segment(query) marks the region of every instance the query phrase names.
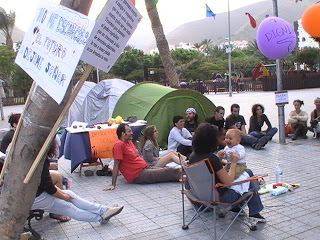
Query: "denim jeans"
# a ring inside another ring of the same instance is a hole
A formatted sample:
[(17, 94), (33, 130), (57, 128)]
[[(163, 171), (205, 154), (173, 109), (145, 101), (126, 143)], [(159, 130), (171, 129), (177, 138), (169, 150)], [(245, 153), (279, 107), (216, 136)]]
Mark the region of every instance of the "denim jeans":
[[(253, 195), (249, 202), (248, 201), (249, 215), (254, 215), (258, 213), (263, 210), (263, 205), (260, 198), (259, 194), (253, 194)], [(231, 189), (227, 189), (220, 198), (220, 201), (223, 202), (231, 203), (236, 201), (241, 197), (238, 193)], [(250, 177), (254, 175), (253, 174), (251, 170), (249, 169), (244, 170), (249, 174)], [(250, 184), (249, 189), (252, 189), (253, 187), (251, 181)], [(236, 210), (238, 209), (233, 209)]]
[(262, 138), (260, 137), (266, 136), (268, 139), (269, 142), (277, 132), (279, 130), (275, 127), (271, 128), (268, 132), (267, 131), (265, 135), (261, 134), (261, 132), (255, 131), (250, 132), (249, 134), (257, 138)]
[(259, 139), (256, 137), (252, 135), (248, 134), (241, 134), (241, 144), (246, 145), (251, 145), (249, 146), (254, 147), (256, 143), (257, 143)]
[(93, 222), (102, 222), (102, 216), (108, 208), (106, 206), (98, 203), (94, 203), (86, 200), (80, 197), (70, 190), (62, 190), (66, 193), (72, 196), (73, 198), (71, 202), (68, 202), (62, 199), (53, 196), (45, 192), (36, 197), (34, 202), (31, 208), (32, 210), (36, 209), (40, 209), (54, 214), (58, 214), (70, 217), (73, 219), (80, 221)]

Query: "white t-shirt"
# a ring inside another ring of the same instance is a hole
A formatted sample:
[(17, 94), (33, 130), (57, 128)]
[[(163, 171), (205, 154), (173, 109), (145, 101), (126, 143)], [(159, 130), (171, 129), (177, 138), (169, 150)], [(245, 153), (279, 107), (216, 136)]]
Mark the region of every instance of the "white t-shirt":
[(187, 146), (192, 146), (192, 141), (189, 139), (187, 138), (192, 138), (192, 136), (190, 132), (185, 128), (179, 129), (177, 127), (173, 127), (170, 132), (168, 138), (168, 150), (170, 150), (177, 151), (177, 147), (181, 144)]
[(229, 154), (228, 153), (233, 152), (235, 152), (239, 154), (239, 158), (238, 163), (243, 163), (247, 162), (245, 160), (245, 148), (240, 144), (238, 144), (234, 146), (230, 148), (231, 147), (225, 146), (224, 150), (226, 153), (222, 158), (227, 160), (227, 163), (231, 163)]

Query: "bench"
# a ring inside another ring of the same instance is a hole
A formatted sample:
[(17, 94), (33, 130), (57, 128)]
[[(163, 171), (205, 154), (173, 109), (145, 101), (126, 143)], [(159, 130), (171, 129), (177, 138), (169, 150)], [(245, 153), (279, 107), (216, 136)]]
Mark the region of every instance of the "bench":
[(39, 221), (40, 220), (43, 218), (44, 211), (42, 210), (37, 209), (35, 210), (30, 210), (27, 219), (28, 227), (26, 227), (24, 228), (24, 232), (31, 232), (32, 235), (34, 240), (40, 240), (42, 239), (40, 234), (33, 229), (31, 225), (31, 220), (34, 218)]

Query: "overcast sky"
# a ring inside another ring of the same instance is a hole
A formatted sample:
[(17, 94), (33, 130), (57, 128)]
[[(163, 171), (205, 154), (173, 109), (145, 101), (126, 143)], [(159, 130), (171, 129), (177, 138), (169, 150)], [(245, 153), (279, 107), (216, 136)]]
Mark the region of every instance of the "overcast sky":
[[(159, 14), (165, 33), (168, 33), (184, 23), (206, 18), (205, 14), (206, 10), (205, 6), (206, 2), (214, 13), (226, 12), (228, 9), (228, 0), (158, 0), (157, 6)], [(0, 0), (0, 6), (8, 12), (11, 10), (16, 12), (16, 26), (25, 31), (27, 31), (34, 16), (35, 11), (40, 0)], [(136, 7), (143, 17), (129, 43), (139, 47), (139, 41), (150, 38), (152, 34), (150, 23), (146, 10), (144, 0), (136, 0)], [(89, 17), (94, 20), (107, 1), (105, 0), (94, 0), (90, 10)], [(272, 5), (272, 0), (229, 0), (231, 10), (260, 1), (269, 1)], [(59, 4), (61, 0), (50, 0), (47, 2), (53, 2)]]

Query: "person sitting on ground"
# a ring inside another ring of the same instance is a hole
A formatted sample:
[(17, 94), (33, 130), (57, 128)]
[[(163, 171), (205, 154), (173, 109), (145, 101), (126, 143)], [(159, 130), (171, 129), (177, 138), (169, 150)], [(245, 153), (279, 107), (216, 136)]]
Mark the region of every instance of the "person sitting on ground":
[(212, 116), (205, 119), (205, 123), (206, 122), (210, 123), (218, 127), (218, 147), (219, 149), (223, 149), (226, 145), (226, 143), (224, 142), (226, 130), (225, 132), (225, 122), (224, 118), (225, 110), (222, 106), (217, 106), (215, 110), (215, 114)]
[(225, 121), (225, 128), (226, 130), (234, 128), (235, 129), (239, 129), (241, 133), (246, 134), (246, 122), (243, 116), (239, 114), (240, 108), (241, 107), (237, 104), (232, 104), (231, 107), (231, 114), (228, 116), (227, 117)]
[(253, 148), (257, 150), (259, 150), (264, 146), (265, 146), (268, 141), (267, 137), (263, 136), (265, 137), (258, 138), (252, 135), (246, 133), (246, 122), (243, 116), (239, 114), (240, 108), (241, 107), (237, 104), (232, 104), (231, 107), (231, 113), (226, 119), (226, 129), (239, 129), (241, 132), (241, 141), (240, 143), (244, 145), (249, 145)]
[[(218, 157), (214, 153), (217, 149), (217, 137), (218, 131), (216, 127), (208, 123), (201, 123), (198, 127), (193, 138), (193, 151), (189, 159), (190, 164), (198, 162), (204, 159), (208, 158), (213, 168), (215, 175), (215, 182), (218, 183), (229, 184), (234, 181), (236, 168), (237, 166), (238, 158), (235, 154), (229, 159), (231, 160), (229, 173), (224, 169)], [(259, 194), (254, 194), (248, 203), (249, 211), (249, 217), (259, 222), (265, 222), (265, 218), (259, 214), (261, 210), (262, 212), (263, 206)], [(234, 202), (240, 198), (241, 194), (237, 192), (231, 188), (219, 188), (217, 189), (220, 195), (220, 201), (230, 203)], [(252, 170), (246, 169), (245, 171), (249, 176), (253, 176)], [(233, 209), (233, 211), (237, 211), (240, 209)], [(212, 170), (208, 167), (210, 172)], [(251, 189), (251, 182), (249, 187)]]
[(314, 101), (314, 105), (317, 107), (311, 112), (310, 121), (310, 126), (309, 130), (315, 134), (316, 137), (317, 133), (320, 133), (320, 103), (320, 99), (318, 96)]
[[(51, 171), (50, 169), (49, 173), (52, 183), (60, 189), (63, 189), (63, 182), (65, 179), (66, 183), (66, 187), (69, 188), (69, 180), (63, 177), (61, 173), (57, 171)], [(47, 156), (49, 163), (49, 170), (50, 168), (50, 163), (49, 159), (57, 155), (57, 150), (58, 152), (57, 145), (58, 143), (56, 138), (55, 138), (52, 143), (50, 147), (50, 149)], [(50, 218), (58, 220), (62, 222), (66, 222), (71, 220), (71, 218), (63, 215), (51, 213), (49, 215)], [(12, 114), (10, 118), (9, 117), (9, 121), (13, 128), (15, 129), (19, 120), (21, 115), (19, 114)], [(12, 137), (10, 131), (6, 140), (7, 141), (11, 140), (7, 146), (7, 143), (3, 145), (6, 149), (5, 150), (6, 153), (9, 152), (11, 146), (11, 142), (13, 137), (13, 134)]]
[(19, 113), (12, 113), (9, 117), (8, 123), (10, 123), (11, 128), (4, 136), (1, 142), (0, 151), (5, 154), (6, 154), (6, 151), (13, 138), (15, 130), (18, 124), (19, 120), (21, 116), (21, 114)]
[[(264, 113), (264, 107), (260, 104), (254, 104), (252, 107), (252, 115), (250, 118), (249, 134), (259, 139), (265, 137), (269, 142), (277, 132), (279, 130), (275, 127), (272, 127), (272, 126), (268, 118)], [(263, 126), (265, 122), (267, 126), (267, 129), (262, 131)]]
[(171, 162), (176, 162), (174, 163), (180, 164), (180, 159), (179, 161), (178, 153), (173, 151), (169, 151), (160, 157), (159, 156), (159, 148), (158, 143), (156, 139), (158, 136), (158, 131), (154, 125), (151, 125), (146, 127), (144, 134), (143, 156), (143, 158), (149, 166), (159, 167), (163, 167), (167, 164)]
[(184, 127), (193, 135), (198, 125), (199, 125), (198, 120), (198, 115), (195, 109), (193, 108), (188, 108), (186, 111), (186, 118)]
[(215, 110), (215, 114), (210, 117), (206, 118), (205, 121), (206, 122), (210, 123), (218, 127), (219, 131), (220, 130), (225, 128), (225, 122), (224, 118), (225, 110), (222, 106), (217, 106)]
[(301, 110), (301, 106), (304, 105), (304, 102), (300, 100), (294, 100), (293, 103), (295, 110), (294, 110), (289, 113), (288, 120), (288, 124), (289, 124), (291, 128), (291, 132), (294, 134), (291, 137), (292, 140), (296, 140), (299, 136), (305, 139), (307, 138), (306, 134), (307, 132), (307, 128), (308, 114), (304, 111)]
[(119, 171), (120, 171), (128, 183), (132, 182), (138, 184), (147, 184), (165, 182), (177, 182), (181, 177), (181, 169), (177, 168), (167, 167), (148, 167), (146, 161), (138, 155), (137, 149), (135, 147), (132, 141), (132, 137), (133, 133), (129, 125), (125, 124), (119, 124), (117, 129), (117, 133), (118, 139), (113, 148), (114, 166), (112, 172), (112, 185), (102, 189), (103, 190), (114, 190), (116, 185), (117, 178)]
[(188, 158), (188, 157), (192, 151), (192, 140), (191, 142), (192, 137), (191, 133), (185, 128), (184, 127), (184, 120), (182, 116), (174, 116), (173, 119), (173, 124), (174, 126), (170, 131), (168, 138), (168, 148), (169, 152), (171, 150), (176, 152), (180, 152), (180, 153)]
[(234, 156), (239, 159), (237, 163), (236, 171), (235, 174), (235, 178), (238, 178), (245, 170), (247, 168), (245, 158), (245, 148), (240, 144), (241, 138), (241, 132), (237, 129), (229, 129), (226, 133), (225, 140), (226, 144), (227, 144), (223, 150), (218, 151), (218, 156), (220, 160), (224, 159), (227, 160), (225, 167), (224, 167), (228, 173), (230, 170), (231, 164), (231, 160)]
[[(64, 215), (72, 218), (79, 221), (94, 222), (99, 222), (103, 224), (108, 222), (110, 218), (118, 214), (123, 210), (123, 206), (112, 207), (108, 207), (104, 205), (98, 203), (94, 203), (84, 199), (80, 197), (71, 190), (63, 190), (53, 184), (52, 179), (49, 173), (49, 161), (46, 157), (41, 176), (41, 181), (39, 186), (37, 192), (35, 199), (31, 207), (31, 210), (40, 209), (46, 212), (58, 215)], [(49, 156), (52, 155), (53, 147), (51, 147), (48, 153)]]

